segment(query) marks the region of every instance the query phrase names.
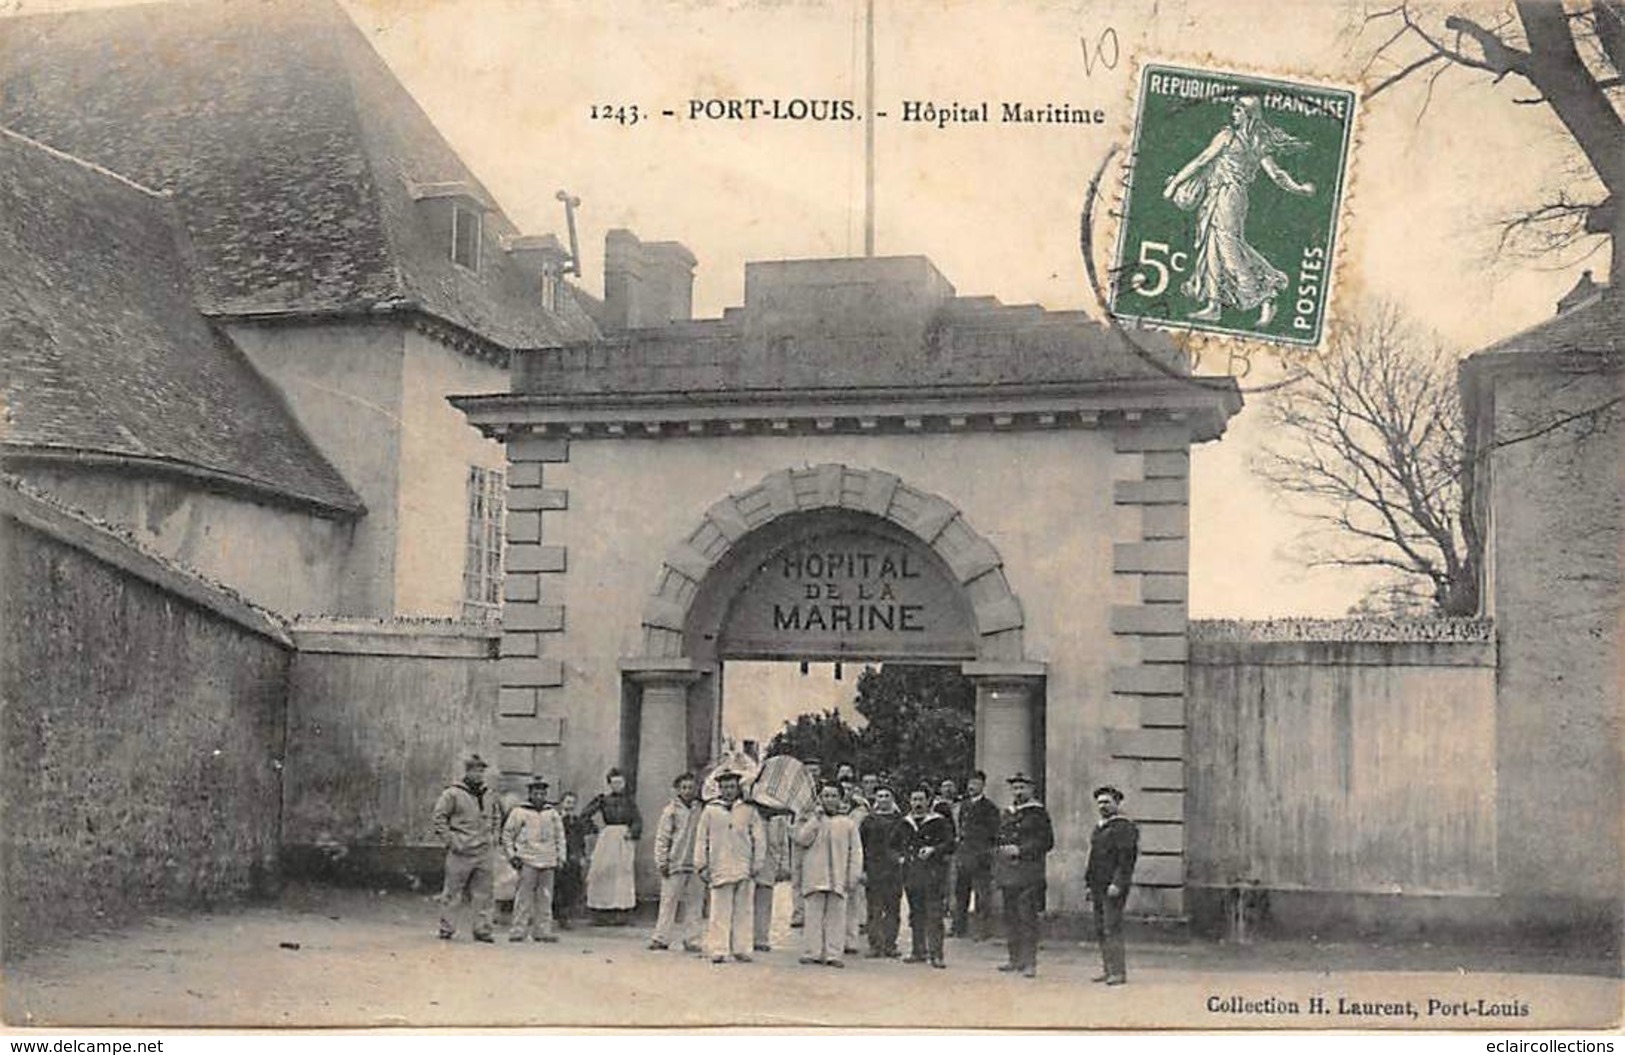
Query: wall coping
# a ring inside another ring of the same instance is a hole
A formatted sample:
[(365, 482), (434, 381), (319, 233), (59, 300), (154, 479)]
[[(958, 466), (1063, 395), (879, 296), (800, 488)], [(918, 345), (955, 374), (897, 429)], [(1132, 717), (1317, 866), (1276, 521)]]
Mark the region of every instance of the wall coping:
[(326, 616), (298, 617), (290, 627), (292, 643), (302, 653), (484, 659), (495, 658), (501, 637), (501, 625), (428, 618), (375, 619)]
[(1493, 622), (1487, 619), (1378, 617), (1333, 619), (1287, 617), (1263, 620), (1193, 620), (1188, 624), (1191, 642), (1260, 643), (1494, 644), (1495, 638)]
[(0, 473), (0, 514), (118, 569), (284, 647), (294, 647), (283, 619), (189, 568), (148, 549), (86, 513), (60, 504), (14, 477)]
[(1195, 443), (1218, 438), (1242, 402), (1231, 381), (1211, 386), (1170, 379), (854, 388), (797, 388), (587, 393), (511, 393), (447, 397), (485, 435), (502, 441), (519, 434), (584, 439), (723, 437), (753, 434), (897, 434), (1024, 431), (1077, 428), (1130, 428), (1173, 424), (1188, 428)]

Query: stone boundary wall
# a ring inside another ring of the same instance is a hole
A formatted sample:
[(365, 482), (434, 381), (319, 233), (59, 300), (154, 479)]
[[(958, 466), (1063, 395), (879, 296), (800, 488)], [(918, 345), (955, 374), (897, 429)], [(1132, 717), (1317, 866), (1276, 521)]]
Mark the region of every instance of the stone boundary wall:
[(273, 892), (278, 877), (283, 725), (292, 644), (279, 620), (231, 592), (147, 551), (86, 515), (71, 511), (8, 480), (0, 482), (0, 565), (6, 576), (0, 595), (0, 807), (3, 811), (4, 956), (8, 960), (52, 939), (123, 923), (147, 912), (202, 908)]
[(1191, 622), (1187, 805), (1187, 896), (1192, 922), (1201, 930), (1231, 931), (1253, 925), (1314, 933), (1494, 927), (1499, 888), (1496, 863), (1496, 642), (1493, 624), (1482, 620), (1296, 620)]
[(431, 808), (441, 789), (461, 777), (460, 759), (474, 751), (492, 764), (492, 782), (499, 793), (520, 791), (513, 781), (504, 784), (497, 776), (497, 656), (500, 628), (445, 620), (365, 620), (324, 618), (295, 620), (290, 631), (297, 650), (290, 673), (287, 726), (288, 754), (283, 806), (284, 855), (288, 874), (342, 882), (377, 882), (416, 889), (437, 884), (444, 854), (432, 833)]

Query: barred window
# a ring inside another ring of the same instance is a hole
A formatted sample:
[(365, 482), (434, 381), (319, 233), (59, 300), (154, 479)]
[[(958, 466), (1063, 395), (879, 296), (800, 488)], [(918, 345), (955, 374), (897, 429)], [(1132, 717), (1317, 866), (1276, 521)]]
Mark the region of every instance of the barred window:
[(502, 595), (502, 552), (505, 475), (503, 471), (471, 466), (468, 475), (468, 516), (463, 583), (463, 615), (465, 619), (494, 620), (499, 615)]

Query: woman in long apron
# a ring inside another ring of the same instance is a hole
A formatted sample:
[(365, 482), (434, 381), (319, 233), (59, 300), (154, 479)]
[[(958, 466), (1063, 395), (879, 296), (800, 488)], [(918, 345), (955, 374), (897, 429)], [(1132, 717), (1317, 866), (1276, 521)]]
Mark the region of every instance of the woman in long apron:
[(610, 791), (592, 799), (581, 814), (582, 820), (590, 823), (596, 817), (601, 823), (587, 873), (587, 906), (594, 914), (594, 923), (612, 922), (620, 926), (629, 921), (630, 911), (635, 908), (634, 861), (636, 841), (641, 837), (642, 821), (635, 801), (626, 791), (625, 777), (618, 768), (612, 768), (605, 777)]

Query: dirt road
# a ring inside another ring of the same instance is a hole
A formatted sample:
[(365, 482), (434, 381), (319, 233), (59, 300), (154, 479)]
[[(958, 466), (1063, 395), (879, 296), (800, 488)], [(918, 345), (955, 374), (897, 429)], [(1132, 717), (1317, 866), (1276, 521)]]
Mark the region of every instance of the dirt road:
[(1569, 963), (1560, 951), (1267, 943), (1238, 947), (1193, 941), (1131, 945), (1131, 984), (1113, 988), (1089, 984), (1097, 963), (1092, 947), (1048, 941), (1036, 981), (998, 974), (1002, 945), (950, 940), (947, 970), (854, 958), (844, 970), (797, 965), (794, 931), (776, 935), (778, 948), (749, 964), (712, 965), (701, 957), (647, 951), (644, 928), (577, 928), (555, 945), (436, 941), (433, 935), (436, 906), (420, 895), (308, 890), (292, 894), (279, 905), (183, 919), (160, 919), (42, 951), (6, 968), (4, 1017), (11, 1026), (237, 1027), (548, 1026), (871, 1026), (1257, 1029), (1483, 1028), (1507, 1032), (1560, 1027), (1602, 1029), (1621, 1021), (1621, 981), (1596, 964)]

